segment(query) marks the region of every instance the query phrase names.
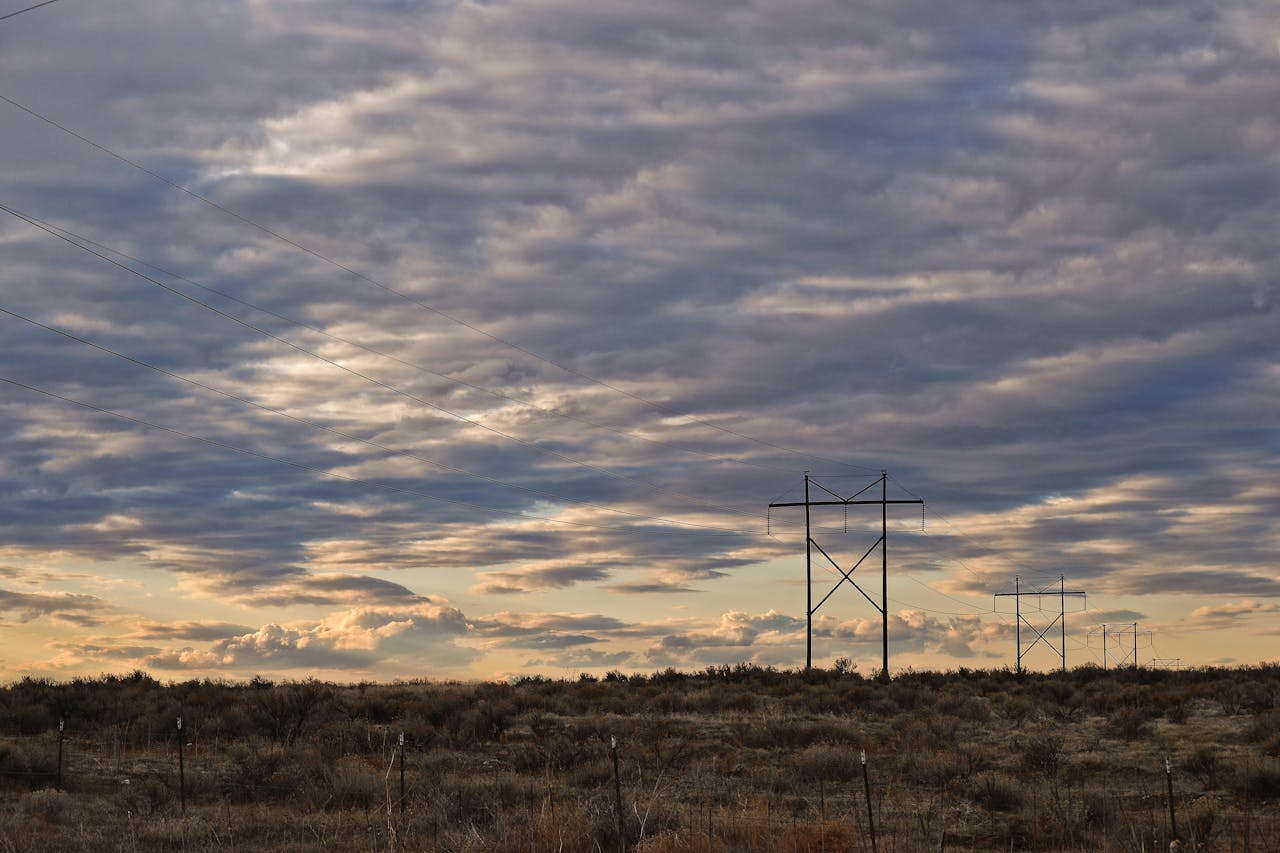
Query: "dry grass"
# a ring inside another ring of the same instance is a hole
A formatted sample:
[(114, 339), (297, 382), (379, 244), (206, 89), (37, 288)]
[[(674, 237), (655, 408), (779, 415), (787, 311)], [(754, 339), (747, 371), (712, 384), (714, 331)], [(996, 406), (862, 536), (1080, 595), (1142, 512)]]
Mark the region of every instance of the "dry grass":
[[(142, 675), (58, 684), (26, 680), (0, 690), (0, 851), (410, 850), (705, 851), (858, 851), (871, 849), (860, 752), (866, 749), (879, 850), (1165, 850), (1171, 841), (1164, 761), (1173, 761), (1178, 835), (1208, 850), (1280, 850), (1280, 667), (1172, 672), (1085, 670), (1019, 677), (1006, 672), (909, 673), (883, 685), (849, 672), (792, 673), (742, 666), (688, 676), (675, 673), (574, 681), (529, 679), (513, 684), (282, 685), (197, 682), (163, 685)], [(182, 812), (172, 718), (184, 716), (186, 813)], [(58, 716), (67, 719), (65, 793), (54, 793)], [(624, 833), (619, 837), (609, 736), (618, 737)], [(400, 802), (397, 734), (408, 733), (404, 802)]]

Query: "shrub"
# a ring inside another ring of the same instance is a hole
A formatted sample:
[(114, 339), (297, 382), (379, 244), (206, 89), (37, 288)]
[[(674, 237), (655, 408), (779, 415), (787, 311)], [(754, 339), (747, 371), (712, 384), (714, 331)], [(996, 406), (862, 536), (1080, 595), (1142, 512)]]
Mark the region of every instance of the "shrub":
[(22, 817), (39, 819), (52, 823), (62, 822), (66, 817), (70, 808), (69, 796), (65, 793), (46, 788), (24, 794), (18, 802), (18, 812)]
[(1245, 733), (1245, 739), (1249, 742), (1259, 745), (1264, 754), (1273, 757), (1280, 757), (1280, 710), (1271, 709), (1258, 713)]
[(1031, 701), (1022, 697), (1013, 697), (1004, 703), (1000, 710), (1004, 717), (1018, 726), (1037, 718), (1040, 709)]
[(1250, 764), (1238, 770), (1231, 788), (1234, 794), (1248, 799), (1266, 801), (1280, 799), (1280, 764), (1273, 762)]
[(847, 782), (861, 777), (861, 768), (860, 755), (847, 747), (825, 744), (805, 748), (795, 759), (795, 769), (798, 774), (809, 781)]
[(1121, 813), (1119, 802), (1112, 792), (1089, 789), (1082, 794), (1081, 801), (1084, 822), (1087, 826), (1104, 832), (1108, 832), (1117, 826)]
[(223, 796), (232, 802), (251, 802), (274, 799), (273, 794), (280, 782), (277, 775), (283, 765), (285, 754), (279, 746), (264, 747), (258, 743), (234, 744), (228, 751), (229, 764), (222, 773), (219, 784)]
[(1063, 739), (1056, 735), (1045, 733), (1033, 735), (1028, 741), (1023, 750), (1020, 762), (1023, 769), (1040, 774), (1050, 779), (1057, 778), (1062, 763)]
[(1023, 798), (1020, 789), (1014, 784), (1006, 779), (989, 774), (980, 777), (970, 792), (970, 798), (978, 805), (992, 812), (1014, 812), (1022, 806)]
[(333, 765), (325, 775), (330, 798), (329, 805), (339, 808), (359, 808), (368, 809), (384, 798), (386, 791), (383, 776), (361, 759), (349, 757), (341, 759)]
[(1218, 751), (1212, 746), (1206, 745), (1197, 748), (1194, 752), (1180, 763), (1180, 768), (1196, 777), (1205, 788), (1218, 788), (1218, 777), (1222, 766)]
[(1109, 736), (1122, 740), (1131, 741), (1147, 736), (1151, 730), (1151, 725), (1147, 714), (1142, 710), (1136, 707), (1125, 707), (1113, 712), (1107, 721), (1106, 732)]

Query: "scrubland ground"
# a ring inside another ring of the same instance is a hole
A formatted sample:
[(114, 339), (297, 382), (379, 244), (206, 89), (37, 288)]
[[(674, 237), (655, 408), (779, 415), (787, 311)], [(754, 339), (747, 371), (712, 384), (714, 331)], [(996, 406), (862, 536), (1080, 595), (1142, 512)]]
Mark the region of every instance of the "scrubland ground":
[[(433, 851), (840, 851), (992, 850), (1165, 851), (1176, 836), (1188, 850), (1280, 851), (1280, 668), (1104, 671), (1093, 666), (1053, 675), (976, 671), (906, 673), (887, 683), (866, 679), (846, 667), (802, 673), (739, 665), (690, 675), (674, 672), (480, 684), (422, 682), (341, 686), (316, 682), (160, 683), (143, 674), (59, 683), (28, 679), (0, 689), (0, 851), (306, 850)], [(58, 793), (58, 720), (64, 720), (62, 791)], [(181, 775), (175, 722), (183, 717)]]

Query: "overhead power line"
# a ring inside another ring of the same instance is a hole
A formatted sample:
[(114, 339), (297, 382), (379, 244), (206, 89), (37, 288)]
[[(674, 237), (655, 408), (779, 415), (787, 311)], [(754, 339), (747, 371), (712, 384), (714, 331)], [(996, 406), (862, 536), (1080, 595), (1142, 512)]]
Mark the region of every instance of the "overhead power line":
[(44, 1), (22, 9), (2, 15), (0, 15), (0, 22), (34, 10), (52, 4), (58, 0), (42, 0)]
[[(937, 512), (932, 502), (929, 506), (929, 517), (942, 522), (958, 537), (1001, 560), (1020, 572), (1028, 571), (1028, 567), (1015, 563), (990, 546), (978, 541), (955, 525), (945, 516)], [(955, 562), (975, 577), (985, 583), (991, 583), (991, 573), (979, 571), (972, 568), (962, 559), (955, 557), (948, 558)], [(917, 498), (918, 496), (895, 478), (891, 477), (897, 487), (907, 494)]]
[[(136, 425), (159, 431), (253, 458), (290, 467), (355, 485), (412, 496), (435, 502), (488, 512), (515, 516), (527, 521), (538, 521), (579, 528), (618, 531), (629, 531), (635, 528), (610, 526), (528, 514), (517, 510), (509, 510), (440, 496), (401, 486), (355, 477), (247, 448), (152, 422), (61, 394), (7, 377), (0, 376), (0, 382)], [(706, 532), (701, 530), (670, 529), (658, 531), (666, 535), (713, 536), (728, 536), (757, 535), (746, 531)]]
[(585, 373), (495, 334), (413, 296), (379, 281), (327, 255), (298, 242), (254, 220), (154, 171), (98, 142), (91, 139), (47, 116), (0, 93), (0, 99), (14, 107), (127, 165), (293, 248), (345, 272), (369, 285), (488, 339), (592, 384), (598, 385), (670, 416), (686, 419), (690, 422), (763, 446), (811, 460), (819, 460), (851, 469), (870, 471), (878, 470), (804, 452), (746, 434), (705, 420), (690, 413), (680, 411)]

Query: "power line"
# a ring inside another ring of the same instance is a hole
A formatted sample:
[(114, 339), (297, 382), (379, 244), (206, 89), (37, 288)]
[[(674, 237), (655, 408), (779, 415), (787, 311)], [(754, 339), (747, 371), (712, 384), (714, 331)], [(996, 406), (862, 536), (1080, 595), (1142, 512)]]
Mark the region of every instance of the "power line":
[(391, 447), (257, 402), (125, 354), (95, 342), (0, 306), (0, 313), (13, 317), (50, 332), (179, 381), (220, 395), (228, 399), (336, 436), (370, 446), (391, 454), (405, 457), (434, 466), (449, 472), (558, 501), (570, 502), (581, 506), (649, 521), (729, 533), (742, 532), (717, 526), (687, 522), (608, 507), (592, 502), (505, 481), (415, 454), (410, 451)]
[[(945, 593), (909, 574), (901, 575), (934, 593), (950, 600), (965, 607), (969, 607), (981, 614), (989, 613), (988, 609), (962, 600)], [(955, 615), (971, 615), (969, 614), (952, 614)]]
[(392, 393), (519, 444), (529, 449), (596, 472), (608, 477), (640, 484), (659, 492), (682, 498), (698, 505), (721, 511), (722, 507), (711, 504), (693, 496), (663, 487), (649, 481), (603, 468), (509, 434), (346, 366), (335, 360), (296, 344), (265, 329), (226, 312), (178, 289), (164, 283), (73, 239), (13, 208), (0, 203), (0, 209), (69, 244), (170, 293), (212, 312), (245, 328), (272, 339), (298, 352), (323, 362)]
[(670, 416), (684, 418), (692, 422), (760, 445), (808, 459), (819, 460), (852, 469), (871, 471), (875, 469), (803, 452), (761, 439), (709, 422), (687, 412), (681, 412), (592, 376), (492, 333), (375, 279), (320, 252), (304, 245), (138, 163), (46, 116), (0, 93), (0, 99), (37, 119), (179, 191), (265, 234), (338, 269), (376, 288), (493, 341), (590, 383), (598, 385)]
[[(933, 509), (933, 504), (929, 504), (930, 510), (930, 518), (937, 519), (949, 528), (955, 535), (996, 558), (1001, 560), (1019, 571), (1026, 571), (1028, 567), (1014, 562), (1000, 554), (998, 550), (976, 540), (955, 525), (945, 516)], [(981, 572), (970, 567), (964, 560), (954, 557), (948, 558), (953, 560), (976, 578), (986, 583), (991, 583), (991, 573)], [(895, 478), (890, 477), (898, 488), (912, 497), (920, 497)]]
[(12, 12), (0, 16), (0, 21), (2, 21), (51, 4), (58, 0), (43, 0), (43, 2)]
[[(135, 417), (0, 375), (0, 382), (127, 422), (261, 460), (272, 462), (356, 485), (408, 495), (436, 502), (489, 512), (516, 516), (527, 521), (539, 521), (581, 528), (617, 531), (628, 531), (634, 528), (608, 526), (535, 515), (443, 497), (412, 489), (351, 476), (198, 435)], [(733, 531), (726, 533), (707, 533), (691, 530), (664, 530), (659, 532), (669, 535), (711, 536), (754, 535), (744, 531)]]

